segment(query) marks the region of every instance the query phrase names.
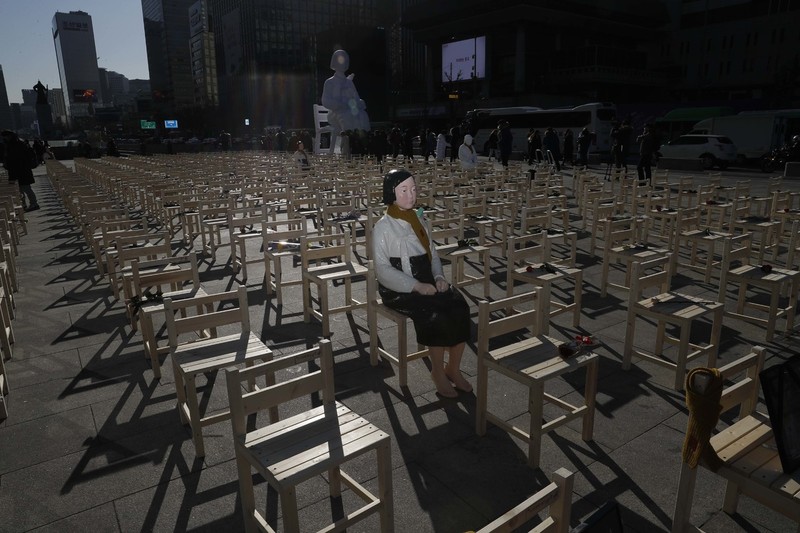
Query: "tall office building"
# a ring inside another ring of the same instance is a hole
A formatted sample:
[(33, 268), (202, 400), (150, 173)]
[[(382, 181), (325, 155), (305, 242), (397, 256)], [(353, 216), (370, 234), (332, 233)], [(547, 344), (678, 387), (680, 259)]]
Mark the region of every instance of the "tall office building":
[(11, 111), (8, 98), (2, 67), (0, 64), (0, 129), (11, 129), (13, 124)]
[(215, 107), (218, 103), (218, 90), (214, 31), (207, 7), (207, 0), (197, 0), (190, 8), (189, 16), (190, 20), (190, 34), (191, 68), (194, 85), (195, 104), (202, 107)]
[(52, 26), (56, 55), (67, 115), (70, 120), (75, 117), (88, 116), (93, 113), (94, 106), (97, 102), (101, 87), (97, 61), (97, 56), (91, 16), (80, 10), (67, 13), (56, 12), (52, 22)]
[(190, 30), (189, 9), (197, 0), (142, 0), (142, 8), (151, 88), (154, 102), (165, 112), (173, 111), (192, 106), (195, 101), (194, 84), (192, 76), (190, 52)]

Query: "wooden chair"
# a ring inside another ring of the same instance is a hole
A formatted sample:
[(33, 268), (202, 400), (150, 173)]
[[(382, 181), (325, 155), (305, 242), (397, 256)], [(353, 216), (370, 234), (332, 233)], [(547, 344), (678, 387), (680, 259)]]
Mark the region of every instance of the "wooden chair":
[(800, 220), (796, 220), (792, 223), (791, 230), (791, 236), (789, 241), (787, 254), (786, 257), (786, 267), (790, 269), (800, 268)]
[[(378, 512), (380, 518), (380, 532), (394, 531), (390, 436), (335, 400), (333, 358), (330, 340), (322, 340), (317, 347), (245, 369), (226, 370), (226, 376), (245, 531), (275, 531), (256, 507), (252, 471), (258, 472), (277, 493), (280, 501), (284, 531), (301, 531), (296, 489), (300, 483), (327, 473), (331, 498), (343, 499), (350, 494), (342, 494), (342, 482), (366, 504), (354, 510), (349, 505), (347, 514), (330, 525), (323, 531), (341, 531)], [(312, 395), (321, 394), (321, 403), (301, 413), (256, 429), (248, 430), (248, 417), (259, 411), (276, 408), (282, 404)], [(377, 494), (373, 494), (342, 470), (343, 464), (374, 451), (376, 455), (378, 485)], [(280, 374), (292, 376), (287, 380), (255, 392), (243, 393), (242, 383), (263, 375), (272, 376)]]
[[(330, 323), (330, 315), (337, 313), (350, 313), (354, 310), (368, 307), (366, 302), (355, 300), (352, 294), (352, 286), (354, 278), (365, 275), (369, 269), (353, 260), (349, 233), (328, 235), (308, 236), (300, 238), (300, 247), (303, 287), (303, 298), (304, 320), (308, 324), (313, 316), (322, 322), (323, 336), (328, 338), (331, 334)], [(338, 307), (331, 307), (329, 295), (329, 286), (344, 283), (344, 304)], [(312, 284), (316, 287), (319, 310), (314, 307), (311, 291)]]
[[(133, 289), (136, 299), (131, 306), (132, 324), (140, 323), (145, 356), (150, 359), (155, 378), (160, 380), (161, 374), (160, 355), (165, 355), (170, 351), (168, 346), (159, 347), (154, 324), (155, 317), (165, 315), (164, 298), (170, 298), (174, 301), (208, 295), (200, 283), (196, 252), (187, 255), (142, 262), (135, 261), (131, 263), (132, 271), (131, 275)], [(161, 288), (166, 287), (166, 292)]]
[[(418, 346), (416, 351), (408, 352), (408, 325), (411, 320), (408, 316), (398, 312), (384, 305), (378, 291), (378, 285), (373, 260), (368, 260), (367, 293), (368, 325), (370, 333), (370, 361), (373, 367), (377, 365), (380, 356), (398, 367), (398, 380), (401, 387), (407, 387), (407, 366), (409, 362), (426, 357), (430, 354), (427, 347)], [(380, 345), (378, 315), (393, 321), (397, 329), (397, 354), (388, 351)]]
[(547, 509), (549, 516), (529, 532), (532, 533), (568, 533), (570, 521), (572, 490), (574, 482), (574, 474), (565, 468), (560, 468), (554, 472), (550, 483), (522, 502), (476, 532), (479, 533), (511, 533)]
[[(559, 341), (539, 334), (546, 312), (545, 303), (538, 290), (492, 302), (479, 301), (479, 333), (477, 359), (477, 378), (476, 433), (482, 437), (486, 432), (488, 421), (528, 444), (528, 465), (538, 468), (540, 457), (542, 436), (576, 418), (582, 418), (582, 437), (584, 441), (592, 441), (599, 358), (596, 354), (589, 352), (579, 352), (563, 358), (559, 353)], [(489, 411), (488, 400), (489, 370), (515, 381), (528, 388), (529, 428), (518, 427)], [(577, 407), (545, 392), (545, 383), (585, 366), (586, 380), (583, 403)], [(565, 412), (560, 416), (544, 422), (544, 406), (546, 402)], [(506, 336), (506, 341), (499, 347), (491, 347), (492, 340)], [(520, 305), (525, 305), (532, 300), (533, 307), (520, 311)], [(507, 335), (522, 331), (523, 336), (509, 339)], [(512, 313), (503, 312), (508, 309), (514, 309)], [(494, 314), (502, 315), (493, 319)]]
[[(227, 225), (228, 239), (230, 246), (230, 255), (233, 271), (239, 273), (244, 283), (248, 279), (247, 264), (247, 244), (253, 242), (263, 243), (262, 235), (263, 229), (262, 224), (267, 221), (267, 210), (265, 204), (255, 207), (241, 207), (228, 210), (227, 215)], [(260, 257), (258, 263), (264, 260)], [(255, 261), (251, 259), (251, 263)]]
[[(444, 264), (449, 263), (451, 268), (450, 281), (454, 287), (460, 288), (479, 283), (483, 286), (484, 297), (488, 297), (490, 290), (490, 272), (489, 268), (490, 254), (490, 248), (478, 244), (473, 240), (467, 241), (463, 239), (464, 235), (463, 217), (450, 217), (448, 218), (435, 218), (430, 222), (431, 238), (436, 248), (437, 253)], [(481, 272), (477, 274), (470, 274), (465, 270), (467, 258), (481, 262)]]
[[(718, 369), (723, 380), (727, 381), (744, 372), (743, 379), (723, 389), (712, 427), (718, 426), (719, 415), (739, 406), (738, 420), (707, 439), (697, 442), (697, 432), (686, 435), (687, 442), (683, 446), (699, 446), (716, 454), (722, 463), (712, 468), (702, 455), (696, 466), (690, 466), (685, 456), (682, 460), (673, 518), (672, 533), (702, 531), (690, 523), (693, 498), (697, 480), (698, 465), (706, 468), (726, 480), (726, 489), (722, 509), (729, 514), (735, 514), (740, 494), (744, 495), (786, 516), (800, 524), (800, 486), (797, 481), (797, 472), (785, 474), (782, 469), (768, 415), (755, 410), (758, 400), (759, 380), (758, 376), (764, 363), (765, 349), (756, 345), (749, 354)], [(704, 372), (690, 374), (692, 381), (687, 383), (687, 390), (701, 394), (705, 393), (709, 374)], [(690, 404), (688, 428), (692, 428), (710, 415), (696, 411)]]
[[(781, 268), (770, 265), (754, 265), (750, 263), (751, 251), (750, 233), (728, 239), (724, 244), (718, 301), (725, 305), (728, 284), (738, 284), (738, 292), (735, 311), (725, 311), (725, 316), (764, 326), (766, 327), (765, 342), (771, 342), (776, 328), (776, 321), (781, 318), (785, 319), (784, 331), (788, 336), (794, 328), (795, 317), (800, 289), (800, 271)], [(757, 301), (752, 295), (748, 299), (748, 291), (751, 287), (769, 294), (769, 304)], [(781, 305), (781, 297), (788, 289), (788, 297)], [(758, 316), (745, 313), (746, 309), (757, 311)], [(733, 262), (739, 262), (738, 266), (732, 266)]]
[[(669, 251), (644, 240), (640, 230), (641, 221), (632, 220), (607, 220), (606, 234), (608, 243), (603, 250), (603, 265), (601, 279), (601, 296), (605, 297), (609, 287), (626, 290), (631, 286), (631, 264), (636, 261), (642, 262), (666, 255)], [(621, 284), (610, 280), (611, 266), (623, 263), (624, 280)]]
[(262, 244), (265, 272), (264, 284), (267, 297), (275, 293), (278, 305), (283, 305), (283, 287), (293, 285), (302, 284), (302, 276), (298, 275), (295, 279), (285, 279), (283, 260), (287, 258), (292, 259), (300, 257), (300, 244), (301, 238), (307, 236), (306, 219), (289, 219), (280, 221), (272, 221), (264, 224), (262, 234)]
[(11, 295), (11, 289), (8, 285), (4, 277), (0, 276), (0, 349), (2, 349), (2, 354), (0, 354), (0, 358), (11, 359), (13, 354), (12, 349), (12, 345), (15, 341), (14, 331), (12, 326), (13, 310), (13, 303)]
[[(547, 229), (538, 234), (525, 235), (509, 239), (507, 252), (508, 264), (506, 279), (506, 297), (513, 297), (515, 284), (519, 282), (541, 288), (540, 297), (548, 306), (548, 318), (541, 321), (541, 333), (548, 334), (550, 318), (570, 311), (573, 315), (573, 327), (579, 327), (580, 321), (583, 286), (583, 273), (582, 269), (552, 261), (550, 252), (552, 244)], [(567, 298), (553, 298), (554, 287), (560, 289)], [(528, 259), (535, 255), (539, 257), (539, 263)], [(569, 283), (568, 290), (561, 287), (565, 281)]]
[[(671, 253), (645, 262), (633, 262), (631, 269), (631, 287), (629, 292), (627, 316), (627, 329), (623, 355), (623, 369), (629, 370), (634, 356), (670, 369), (675, 370), (674, 387), (677, 391), (682, 389), (687, 364), (697, 358), (705, 355), (709, 366), (715, 365), (719, 344), (724, 306), (718, 302), (669, 290), (671, 275)], [(657, 328), (653, 353), (634, 348), (638, 318), (644, 318), (656, 322)], [(709, 341), (703, 346), (689, 342), (692, 322), (706, 317), (712, 321)], [(677, 345), (677, 352), (674, 362), (662, 356), (665, 342)], [(676, 338), (666, 334), (667, 323), (680, 329), (680, 337)], [(656, 294), (645, 297), (645, 292), (656, 288)]]
[(121, 294), (125, 300), (131, 299), (133, 295), (130, 291), (130, 284), (125, 282), (126, 278), (130, 276), (131, 269), (130, 264), (133, 260), (154, 260), (172, 256), (172, 247), (168, 232), (163, 234), (149, 234), (133, 237), (120, 237), (115, 240), (115, 253), (114, 260), (109, 263), (108, 277), (115, 298), (119, 299)]
[[(196, 382), (196, 376), (231, 366), (243, 364), (250, 366), (257, 360), (268, 361), (272, 359), (272, 351), (250, 330), (250, 323), (246, 287), (239, 285), (236, 290), (174, 301), (170, 298), (164, 298), (170, 351), (174, 373), (179, 415), (183, 423), (189, 425), (197, 456), (202, 458), (205, 454), (202, 427), (229, 419), (231, 411), (227, 410), (202, 417), (199, 406)], [(216, 328), (240, 323), (240, 332), (220, 336), (216, 335)], [(214, 306), (232, 299), (236, 300), (239, 308), (214, 310)], [(176, 312), (193, 308), (207, 311), (186, 317), (176, 317)], [(180, 336), (200, 332), (200, 338), (180, 342)]]
[(0, 355), (0, 420), (6, 419), (8, 416), (8, 409), (5, 398), (9, 393), (9, 389), (4, 360), (6, 358), (2, 355)]

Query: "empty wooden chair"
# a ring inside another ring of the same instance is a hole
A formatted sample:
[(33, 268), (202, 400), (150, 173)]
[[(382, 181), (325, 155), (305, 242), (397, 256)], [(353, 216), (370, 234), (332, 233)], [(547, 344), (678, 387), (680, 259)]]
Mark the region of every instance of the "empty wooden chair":
[[(366, 302), (355, 300), (352, 293), (353, 279), (367, 274), (367, 268), (353, 260), (349, 233), (324, 235), (302, 237), (300, 247), (303, 287), (303, 298), (304, 320), (308, 324), (313, 316), (322, 322), (323, 336), (328, 338), (331, 334), (330, 323), (331, 315), (337, 313), (350, 313), (356, 309), (366, 309)], [(336, 283), (344, 283), (344, 304), (332, 308), (328, 290)], [(312, 285), (316, 287), (318, 310), (314, 305), (311, 289)]]
[(4, 360), (5, 359), (4, 355), (0, 354), (0, 421), (8, 417), (8, 409), (5, 398), (9, 393), (9, 389)]
[(299, 271), (292, 280), (284, 276), (284, 269), (283, 260), (287, 258), (292, 259), (300, 256), (300, 246), (301, 238), (305, 237), (307, 233), (306, 227), (307, 221), (303, 218), (268, 222), (263, 225), (262, 238), (263, 255), (265, 270), (264, 284), (267, 297), (275, 293), (278, 306), (283, 304), (283, 287), (293, 285), (302, 284), (302, 277)]
[(476, 532), (479, 533), (509, 533), (516, 530), (546, 509), (549, 515), (542, 522), (532, 529), (529, 533), (569, 533), (572, 492), (574, 474), (565, 468), (560, 468), (553, 473), (550, 483), (522, 502)]
[[(164, 298), (170, 351), (174, 373), (179, 415), (183, 423), (189, 425), (197, 456), (205, 456), (202, 427), (229, 419), (231, 411), (227, 410), (204, 416), (200, 412), (196, 382), (197, 375), (218, 371), (223, 368), (243, 364), (250, 366), (257, 361), (268, 361), (272, 359), (272, 351), (251, 331), (247, 299), (246, 287), (239, 285), (236, 290), (174, 301), (170, 298)], [(221, 336), (216, 335), (216, 328), (238, 324), (241, 331)], [(233, 299), (237, 303), (237, 308), (214, 310), (214, 306)], [(188, 316), (176, 316), (176, 311), (201, 309), (206, 312)], [(185, 341), (181, 336), (200, 332), (200, 337)]]
[[(259, 511), (265, 505), (256, 505), (252, 471), (256, 471), (278, 493), (284, 532), (307, 530), (301, 527), (296, 490), (298, 484), (326, 473), (331, 498), (344, 499), (356, 494), (365, 504), (354, 510), (348, 504), (345, 516), (335, 521), (323, 531), (341, 531), (374, 514), (379, 513), (381, 533), (393, 531), (394, 525), (390, 436), (335, 400), (333, 358), (330, 340), (322, 340), (317, 347), (245, 369), (229, 369), (226, 374), (241, 501), (246, 531), (275, 531)], [(311, 403), (308, 410), (260, 428), (248, 429), (248, 416), (263, 410), (276, 408), (282, 404), (312, 395), (320, 394), (322, 403)], [(377, 494), (373, 494), (341, 469), (347, 462), (372, 452), (376, 453)], [(291, 378), (255, 392), (243, 393), (242, 386), (243, 381), (252, 381), (262, 376), (287, 375)], [(353, 492), (342, 494), (342, 484)], [(313, 365), (319, 365), (314, 371), (308, 369)]]
[[(735, 311), (725, 311), (725, 316), (764, 326), (766, 328), (765, 337), (766, 343), (773, 340), (777, 319), (785, 318), (784, 332), (788, 335), (793, 330), (800, 287), (800, 271), (769, 265), (751, 265), (751, 246), (750, 233), (727, 239), (724, 244), (718, 300), (724, 305), (729, 284), (738, 284)], [(762, 296), (768, 297), (768, 304), (757, 300), (751, 289), (757, 290)], [(781, 298), (788, 290), (788, 298)], [(754, 311), (758, 314), (746, 313), (747, 310)]]
[[(552, 260), (551, 253), (552, 242), (546, 229), (538, 234), (525, 235), (509, 239), (507, 251), (508, 265), (506, 279), (506, 297), (513, 296), (516, 282), (541, 288), (540, 297), (547, 305), (548, 317), (542, 321), (541, 332), (546, 334), (549, 330), (549, 319), (563, 313), (573, 313), (573, 327), (578, 327), (580, 323), (583, 287), (583, 270)], [(556, 298), (553, 294), (557, 289), (564, 295)], [(530, 259), (534, 256), (538, 256), (538, 262)], [(566, 283), (568, 288), (564, 289)]]
[(206, 296), (206, 292), (200, 284), (196, 253), (192, 252), (188, 255), (142, 262), (134, 261), (131, 265), (132, 270), (131, 274), (132, 290), (136, 300), (128, 302), (132, 325), (140, 324), (145, 357), (150, 359), (155, 378), (160, 380), (161, 374), (160, 355), (166, 355), (169, 350), (168, 346), (159, 347), (154, 322), (154, 318), (165, 315), (164, 298), (169, 298), (173, 301), (200, 296)]
[[(479, 301), (478, 347), (476, 423), (476, 433), (485, 435), (488, 421), (527, 443), (529, 465), (536, 468), (539, 464), (542, 436), (576, 418), (582, 418), (582, 440), (592, 441), (599, 358), (597, 354), (576, 349), (562, 356), (559, 341), (539, 334), (546, 315), (545, 304), (538, 291), (527, 293), (490, 302)], [(490, 411), (488, 403), (489, 371), (493, 371), (528, 388), (529, 427), (519, 427)], [(579, 405), (570, 404), (545, 392), (545, 385), (548, 381), (585, 367), (586, 378), (583, 402)], [(544, 411), (545, 402), (564, 412), (559, 416), (545, 420)], [(501, 346), (493, 346), (493, 339), (504, 337), (518, 331), (521, 336), (505, 341)], [(528, 305), (532, 299), (533, 305), (522, 311), (521, 305)], [(511, 314), (505, 311), (513, 308)]]
[[(623, 369), (629, 370), (634, 356), (670, 369), (675, 371), (674, 386), (675, 390), (682, 390), (687, 364), (693, 360), (706, 355), (708, 365), (713, 366), (716, 361), (722, 324), (723, 305), (718, 302), (669, 290), (671, 275), (671, 256), (667, 255), (644, 262), (633, 262), (631, 269), (631, 286), (629, 292), (627, 318), (627, 328), (623, 356)], [(634, 347), (634, 340), (644, 338), (643, 334), (635, 335), (639, 317), (656, 323), (657, 327), (653, 352)], [(703, 318), (710, 319), (712, 323), (708, 342), (702, 345), (689, 342), (692, 322)], [(677, 353), (674, 362), (664, 357), (664, 342), (677, 345)], [(668, 324), (678, 328), (680, 337), (676, 338), (666, 334), (666, 328)]]

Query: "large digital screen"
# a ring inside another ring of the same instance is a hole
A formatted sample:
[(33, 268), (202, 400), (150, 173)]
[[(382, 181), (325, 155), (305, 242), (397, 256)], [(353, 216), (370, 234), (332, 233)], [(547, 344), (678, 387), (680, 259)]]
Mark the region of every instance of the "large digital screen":
[(178, 124), (178, 120), (165, 120), (164, 123), (166, 129), (176, 129), (179, 127)]
[(469, 80), (474, 76), (479, 79), (485, 78), (485, 35), (474, 38), (442, 44), (442, 82)]

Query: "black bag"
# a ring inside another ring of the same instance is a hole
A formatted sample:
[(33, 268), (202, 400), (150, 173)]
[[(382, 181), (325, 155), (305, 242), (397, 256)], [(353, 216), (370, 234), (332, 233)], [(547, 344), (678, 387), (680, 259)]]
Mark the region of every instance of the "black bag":
[(762, 371), (759, 376), (766, 403), (775, 440), (784, 472), (788, 474), (800, 468), (800, 355), (795, 355), (783, 363)]

